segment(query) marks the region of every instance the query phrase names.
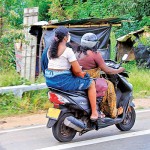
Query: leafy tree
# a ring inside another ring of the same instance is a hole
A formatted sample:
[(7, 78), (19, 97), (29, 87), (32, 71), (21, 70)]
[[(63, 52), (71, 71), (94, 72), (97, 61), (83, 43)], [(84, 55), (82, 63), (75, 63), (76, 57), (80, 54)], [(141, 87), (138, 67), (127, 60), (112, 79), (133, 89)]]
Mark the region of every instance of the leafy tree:
[[(8, 19), (9, 23), (13, 25), (14, 26), (18, 26), (22, 24), (23, 18), (23, 9), (29, 7), (39, 7), (39, 20), (48, 20), (46, 21), (53, 19), (63, 20), (68, 19), (76, 19), (92, 17), (98, 17), (102, 18), (111, 17), (126, 17), (126, 18), (136, 22), (134, 25), (137, 25), (137, 22), (144, 20), (142, 24), (140, 22), (139, 26), (147, 24), (147, 19), (149, 18), (144, 18), (150, 16), (150, 9), (149, 0), (129, 0), (127, 1), (117, 0), (67, 0), (21, 0), (23, 1), (17, 0), (0, 0), (3, 8), (5, 12), (4, 16)], [(132, 22), (131, 25), (132, 26)]]
[(1, 3), (2, 6), (1, 7), (3, 8), (4, 12), (3, 16), (5, 19), (6, 17), (10, 25), (11, 24), (12, 26), (16, 26), (18, 27), (22, 24), (23, 16), (23, 10), (26, 6), (27, 8), (27, 6), (26, 2), (18, 0), (3, 0)]
[(66, 15), (61, 5), (60, 0), (49, 0), (50, 4), (50, 9), (49, 7), (48, 13), (50, 17), (50, 19), (51, 19), (65, 20), (66, 19)]
[(21, 0), (23, 1), (17, 0), (0, 0), (1, 7), (0, 8), (4, 10), (3, 17), (7, 19), (10, 25), (11, 25), (18, 28), (18, 27), (22, 27), (19, 25), (22, 25), (23, 21), (23, 18), (24, 8), (35, 7), (39, 7), (39, 20), (49, 20), (48, 13), (47, 15), (49, 6), (49, 0)]

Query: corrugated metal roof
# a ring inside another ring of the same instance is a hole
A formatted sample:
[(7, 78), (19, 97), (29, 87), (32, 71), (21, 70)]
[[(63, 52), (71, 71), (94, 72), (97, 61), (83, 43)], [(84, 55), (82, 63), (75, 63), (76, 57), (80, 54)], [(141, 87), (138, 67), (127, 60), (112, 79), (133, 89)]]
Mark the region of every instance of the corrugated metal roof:
[(41, 27), (46, 28), (56, 28), (57, 26), (61, 26), (61, 25), (65, 26), (69, 28), (76, 28), (80, 27), (78, 28), (85, 27), (92, 27), (107, 26), (111, 26), (109, 25), (115, 26), (119, 26), (121, 25), (121, 21), (126, 19), (122, 18), (103, 18), (105, 19), (97, 18), (88, 18), (86, 19), (79, 19), (67, 20), (59, 22), (53, 23), (43, 26)]
[(144, 28), (142, 28), (142, 29), (128, 33), (128, 34), (118, 38), (117, 41), (122, 42), (128, 41), (126, 40), (130, 38), (131, 38), (132, 35), (137, 34), (141, 32), (144, 32)]

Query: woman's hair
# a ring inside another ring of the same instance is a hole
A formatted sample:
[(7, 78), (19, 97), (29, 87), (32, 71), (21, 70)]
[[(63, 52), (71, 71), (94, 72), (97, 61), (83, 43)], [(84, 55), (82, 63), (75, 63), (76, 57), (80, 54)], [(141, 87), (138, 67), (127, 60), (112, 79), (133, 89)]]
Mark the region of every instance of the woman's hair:
[(55, 29), (55, 36), (53, 41), (52, 42), (51, 47), (50, 45), (49, 57), (52, 58), (57, 58), (58, 57), (57, 53), (58, 55), (58, 47), (60, 42), (62, 41), (64, 37), (68, 35), (68, 31), (69, 32), (67, 28), (63, 26), (61, 26)]

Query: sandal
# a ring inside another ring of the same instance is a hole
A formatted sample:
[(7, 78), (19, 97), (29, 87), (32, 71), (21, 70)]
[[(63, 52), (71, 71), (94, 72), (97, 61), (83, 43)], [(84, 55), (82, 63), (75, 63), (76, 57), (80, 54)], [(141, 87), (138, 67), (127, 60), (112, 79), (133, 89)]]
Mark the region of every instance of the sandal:
[(122, 114), (123, 112), (123, 107), (119, 107), (117, 110), (117, 116)]
[(128, 108), (128, 112), (131, 112), (132, 111), (130, 105)]

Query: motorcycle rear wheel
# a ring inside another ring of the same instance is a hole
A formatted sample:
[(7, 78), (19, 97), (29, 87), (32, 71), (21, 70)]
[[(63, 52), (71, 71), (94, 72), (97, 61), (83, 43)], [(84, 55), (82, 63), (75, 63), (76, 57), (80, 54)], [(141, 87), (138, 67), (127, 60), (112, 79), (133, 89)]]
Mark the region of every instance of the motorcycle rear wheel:
[(69, 127), (65, 126), (64, 121), (65, 118), (69, 116), (73, 116), (73, 114), (69, 113), (67, 113), (62, 116), (61, 117), (57, 122), (52, 128), (53, 136), (54, 134), (55, 139), (61, 142), (68, 142), (72, 140), (75, 136), (76, 135), (76, 131), (73, 129)]
[(121, 123), (117, 124), (116, 125), (117, 128), (121, 131), (129, 131), (133, 126), (135, 122), (136, 116), (136, 114), (134, 109), (131, 105), (130, 107), (130, 112), (128, 109), (128, 111), (125, 118), (124, 119)]

